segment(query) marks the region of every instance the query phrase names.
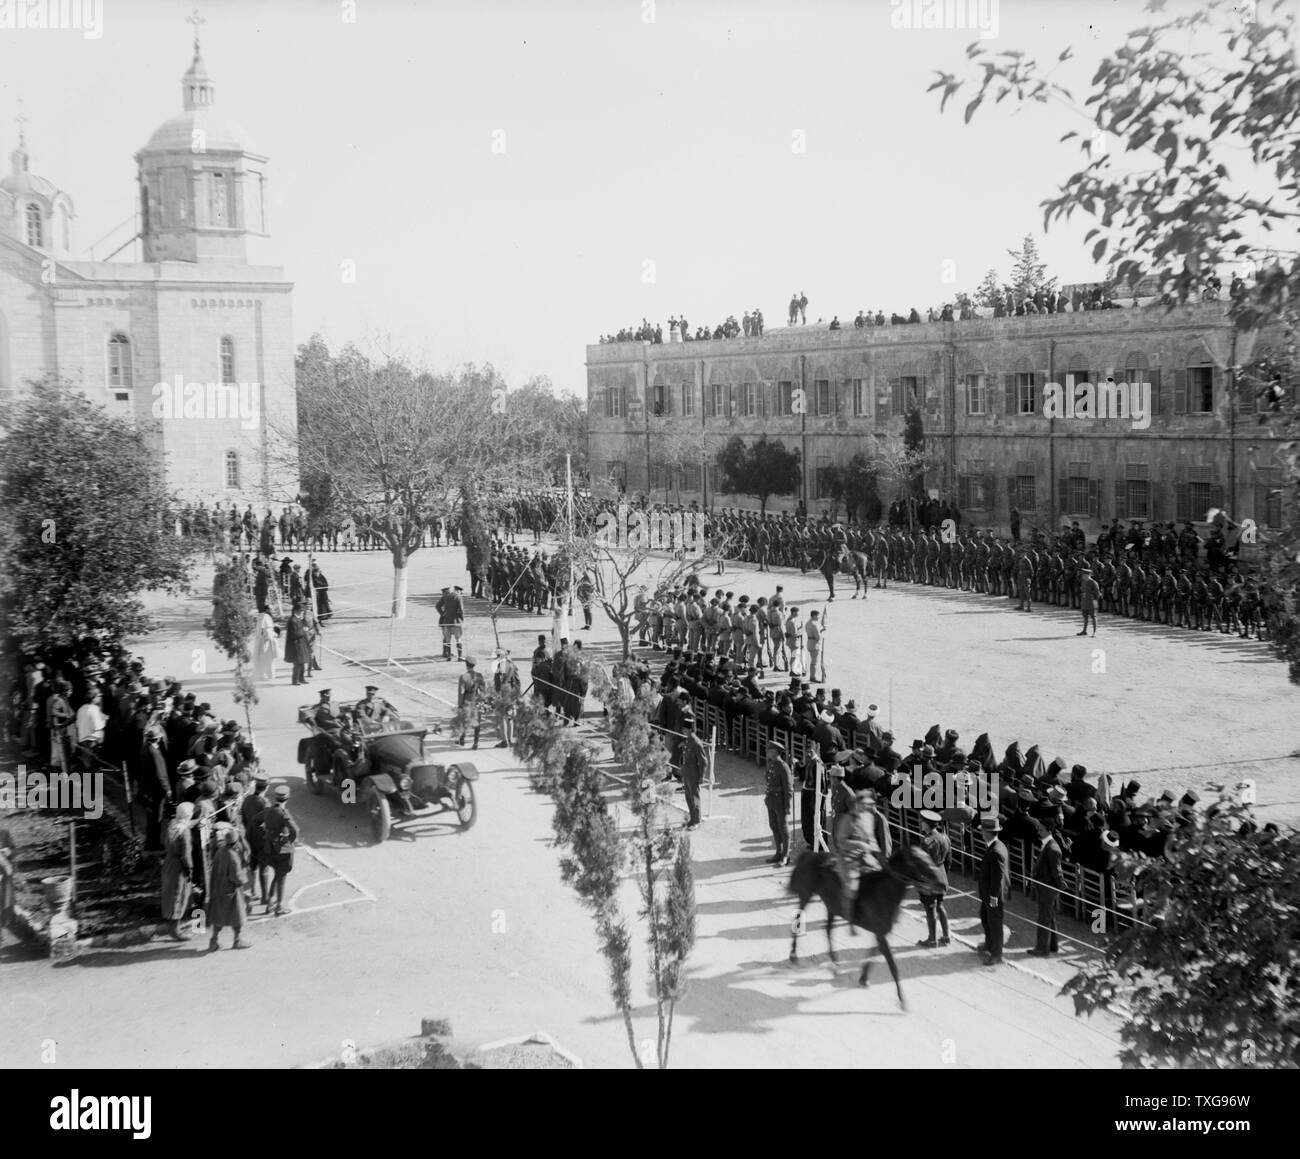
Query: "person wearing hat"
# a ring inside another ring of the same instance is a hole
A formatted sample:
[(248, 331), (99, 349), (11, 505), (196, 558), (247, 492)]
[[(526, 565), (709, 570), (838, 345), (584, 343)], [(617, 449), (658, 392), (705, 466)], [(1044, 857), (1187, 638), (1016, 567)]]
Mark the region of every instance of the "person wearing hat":
[(172, 788), (165, 757), (166, 741), (164, 729), (159, 724), (150, 724), (145, 731), (145, 743), (140, 762), (140, 778), (136, 785), (136, 793), (146, 812), (145, 851), (155, 852), (163, 849), (163, 813), (166, 803), (172, 799)]
[(862, 737), (863, 746), (871, 751), (878, 751), (882, 746), (882, 729), (877, 717), (880, 707), (874, 703), (869, 703), (866, 707), (865, 716), (858, 730)]
[(455, 641), (457, 660), (463, 659), (462, 650), (464, 607), (459, 587), (453, 592), (444, 587), (435, 607), (439, 617), (439, 623), (442, 633), (442, 658), (450, 662), (452, 641)]
[[(920, 813), (922, 832), (920, 845), (935, 865), (938, 881), (933, 885), (917, 891), (925, 910), (928, 934), (918, 945), (928, 948), (950, 945), (950, 928), (944, 900), (948, 886), (947, 872), (951, 858), (951, 845), (940, 813), (925, 808)], [(937, 927), (943, 932), (936, 941)]]
[(682, 714), (679, 719), (684, 736), (681, 759), (682, 782), (688, 813), (686, 829), (695, 829), (700, 823), (700, 789), (708, 768), (708, 753), (696, 730), (696, 720), (694, 714), (688, 711)]
[(790, 840), (789, 821), (793, 805), (793, 775), (784, 746), (774, 741), (767, 744), (766, 755), (765, 803), (767, 810), (770, 830), (774, 841), (775, 851), (768, 863), (778, 866), (788, 865)]
[(272, 870), (267, 853), (265, 825), (268, 806), (266, 795), (268, 782), (267, 775), (260, 768), (255, 771), (251, 789), (242, 799), (239, 805), (239, 815), (248, 849), (249, 882), (247, 887), (248, 905), (252, 904), (252, 880), (256, 879), (259, 889), (259, 899), (264, 908), (269, 909), (269, 888)]
[(1091, 567), (1085, 566), (1080, 569), (1079, 581), (1080, 606), (1083, 619), (1082, 630), (1076, 635), (1087, 636), (1089, 621), (1092, 626), (1092, 636), (1096, 636), (1096, 608), (1101, 596), (1101, 588), (1094, 577)]
[[(850, 750), (836, 756), (843, 756), (843, 761), (837, 759), (834, 763), (825, 765), (828, 781), (825, 790), (829, 795), (831, 826), (832, 833), (840, 817), (852, 812), (857, 790), (849, 781), (849, 774), (858, 767), (853, 762), (854, 755)], [(869, 787), (864, 783), (861, 787)]]
[(247, 915), (245, 893), (248, 882), (248, 869), (236, 828), (228, 822), (218, 822), (214, 831), (215, 847), (212, 853), (210, 887), (207, 892), (206, 920), (211, 932), (208, 949), (213, 952), (219, 949), (219, 934), (224, 927), (230, 926), (234, 934), (233, 949), (248, 948), (248, 944), (240, 938)]
[(825, 684), (827, 678), (824, 657), (824, 640), (826, 621), (816, 609), (810, 612), (806, 630), (806, 644), (808, 656), (808, 674), (811, 681)]
[(853, 735), (862, 725), (856, 711), (856, 702), (850, 698), (841, 708), (834, 704), (834, 693), (832, 699), (832, 707), (837, 712), (836, 724), (850, 744), (859, 743)]
[(889, 830), (883, 816), (876, 809), (876, 794), (870, 789), (863, 789), (854, 795), (852, 809), (838, 816), (834, 828), (835, 844), (844, 891), (844, 911), (855, 928), (854, 907), (861, 879), (867, 874), (880, 872), (891, 854)]
[(800, 616), (800, 611), (797, 605), (791, 605), (784, 627), (786, 651), (788, 655), (789, 670), (792, 675), (804, 672), (803, 658), (804, 626)]
[(292, 666), (292, 686), (307, 685), (306, 669), (312, 660), (310, 630), (304, 614), (304, 606), (300, 600), (293, 603), (290, 617), (285, 626), (285, 662)]
[(834, 723), (835, 718), (833, 712), (828, 708), (820, 712), (813, 730), (813, 740), (818, 745), (820, 757), (823, 763), (828, 765), (834, 762), (836, 754), (845, 748), (844, 737)]
[(1034, 820), (1040, 846), (1031, 875), (1037, 887), (1036, 946), (1030, 953), (1034, 956), (1046, 957), (1055, 955), (1058, 951), (1057, 922), (1056, 917), (1060, 892), (1064, 887), (1062, 868), (1062, 849), (1056, 837), (1055, 813), (1050, 820)]
[(500, 738), (495, 747), (509, 747), (513, 742), (513, 725), (515, 710), (511, 702), (520, 696), (521, 682), (517, 666), (511, 661), (509, 648), (498, 648), (493, 673), (493, 685), (496, 696), (496, 727)]
[(1006, 845), (1000, 840), (1001, 824), (997, 814), (990, 813), (981, 818), (981, 833), (986, 844), (979, 874), (978, 893), (980, 904), (980, 919), (986, 941), (978, 948), (985, 953), (984, 964), (990, 966), (1002, 963), (1004, 935), (1003, 912), (1010, 893), (1009, 855)]
[(187, 934), (182, 932), (181, 924), (188, 913), (194, 865), (191, 829), (193, 825), (194, 805), (189, 802), (182, 802), (177, 806), (175, 814), (166, 831), (161, 883), (161, 916), (168, 925), (170, 936), (177, 941), (187, 941)]
[(477, 670), (476, 659), (467, 656), (464, 661), (467, 669), (458, 679), (458, 708), (457, 717), (460, 727), (460, 733), (457, 743), (464, 745), (468, 727), (473, 726), (473, 750), (478, 748), (481, 727), (482, 703), (486, 687), (484, 677)]
[(387, 721), (398, 721), (400, 715), (394, 705), (378, 696), (379, 686), (369, 685), (365, 687), (365, 697), (357, 702), (353, 709), (354, 715), (377, 726)]
[(272, 790), (272, 802), (265, 812), (264, 833), (266, 856), (273, 873), (270, 891), (271, 899), (268, 910), (272, 909), (276, 917), (284, 914), (284, 883), (293, 867), (294, 848), (300, 837), (300, 828), (286, 806), (291, 792), (287, 785), (279, 784)]

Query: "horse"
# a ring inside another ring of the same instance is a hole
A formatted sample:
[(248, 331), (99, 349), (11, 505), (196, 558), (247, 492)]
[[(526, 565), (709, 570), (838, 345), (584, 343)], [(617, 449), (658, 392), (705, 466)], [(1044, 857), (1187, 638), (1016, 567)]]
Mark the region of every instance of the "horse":
[[(932, 860), (920, 847), (899, 844), (895, 849), (884, 870), (862, 875), (851, 916), (843, 913), (843, 885), (833, 854), (806, 850), (800, 857), (791, 875), (788, 890), (799, 898), (799, 909), (792, 927), (791, 962), (798, 962), (797, 946), (803, 913), (814, 893), (820, 897), (828, 911), (827, 932), (830, 959), (837, 962), (832, 933), (837, 915), (873, 933), (891, 973), (901, 1007), (907, 1009), (897, 967), (887, 939), (896, 919), (908, 885), (940, 887), (942, 881)], [(857, 983), (866, 987), (870, 960), (864, 962)]]
[(872, 572), (872, 564), (870, 558), (866, 553), (849, 549), (842, 548), (840, 558), (840, 562), (843, 571), (853, 577), (855, 584), (855, 592), (852, 598), (857, 599), (860, 592), (863, 599), (867, 599), (868, 580)]

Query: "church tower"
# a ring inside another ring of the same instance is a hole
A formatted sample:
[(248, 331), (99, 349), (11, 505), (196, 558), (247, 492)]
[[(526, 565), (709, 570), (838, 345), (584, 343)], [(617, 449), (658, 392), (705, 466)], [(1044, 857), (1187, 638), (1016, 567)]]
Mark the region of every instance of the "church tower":
[(25, 116), (20, 113), (16, 119), (20, 127), (18, 145), (11, 155), (11, 172), (0, 180), (0, 231), (17, 241), (48, 256), (65, 259), (71, 252), (71, 224), (75, 216), (71, 198), (51, 181), (32, 172), (25, 137)]
[(266, 236), (265, 207), (266, 203), (265, 168), (267, 158), (252, 152), (242, 131), (215, 109), (215, 87), (203, 61), (196, 27), (193, 61), (182, 79), (182, 112), (164, 122), (136, 156), (141, 202), (141, 231), (144, 261), (239, 264), (247, 263), (247, 236)]

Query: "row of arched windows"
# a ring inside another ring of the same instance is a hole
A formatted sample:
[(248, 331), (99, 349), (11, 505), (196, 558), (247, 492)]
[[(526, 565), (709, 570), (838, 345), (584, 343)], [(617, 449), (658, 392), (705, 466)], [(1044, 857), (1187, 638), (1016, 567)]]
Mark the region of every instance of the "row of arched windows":
[[(132, 389), (133, 384), (133, 371), (130, 339), (125, 333), (113, 332), (108, 341), (107, 385), (109, 389), (120, 390)], [(231, 336), (222, 336), (219, 342), (219, 365), (220, 381), (223, 385), (236, 383), (235, 341)]]

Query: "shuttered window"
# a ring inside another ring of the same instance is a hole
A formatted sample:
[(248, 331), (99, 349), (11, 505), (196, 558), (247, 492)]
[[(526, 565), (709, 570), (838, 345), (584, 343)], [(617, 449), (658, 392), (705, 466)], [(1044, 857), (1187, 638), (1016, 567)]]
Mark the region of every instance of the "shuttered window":
[(853, 413), (855, 417), (869, 417), (871, 413), (871, 397), (872, 393), (870, 380), (858, 378), (852, 380)]

